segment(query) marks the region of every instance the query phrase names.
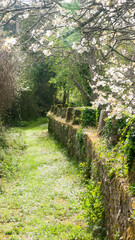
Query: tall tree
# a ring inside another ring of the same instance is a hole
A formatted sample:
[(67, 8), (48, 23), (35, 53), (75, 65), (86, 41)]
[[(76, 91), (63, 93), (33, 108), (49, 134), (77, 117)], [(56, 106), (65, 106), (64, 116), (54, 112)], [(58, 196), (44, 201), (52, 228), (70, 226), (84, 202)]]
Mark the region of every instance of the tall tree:
[[(18, 36), (17, 40), (18, 44), (22, 36), (26, 35), (29, 31), (29, 40), (22, 42), (30, 49), (34, 51), (42, 51), (45, 55), (47, 57), (54, 55), (60, 58), (70, 58), (72, 55), (73, 61), (82, 61), (89, 63), (91, 78), (90, 86), (93, 90), (93, 99), (97, 107), (99, 104), (108, 105), (107, 109), (114, 109), (114, 114), (124, 110), (125, 106), (128, 112), (135, 113), (135, 101), (134, 82), (135, 74), (134, 70), (135, 56), (135, 28), (135, 15), (134, 17), (135, 3), (131, 0), (120, 0), (106, 1), (102, 0), (66, 1), (55, 1), (46, 1), (31, 3), (20, 5), (17, 9), (14, 7), (17, 1), (6, 1), (5, 7), (0, 9), (1, 21), (1, 26), (3, 26), (12, 20), (12, 18), (16, 16), (26, 18), (29, 14), (35, 17), (34, 23), (23, 32), (21, 36)], [(9, 50), (11, 44), (9, 42), (4, 44)], [(33, 40), (32, 46), (29, 41), (32, 37), (34, 41)], [(5, 22), (4, 17), (8, 17)], [(6, 15), (10, 13), (10, 17)]]

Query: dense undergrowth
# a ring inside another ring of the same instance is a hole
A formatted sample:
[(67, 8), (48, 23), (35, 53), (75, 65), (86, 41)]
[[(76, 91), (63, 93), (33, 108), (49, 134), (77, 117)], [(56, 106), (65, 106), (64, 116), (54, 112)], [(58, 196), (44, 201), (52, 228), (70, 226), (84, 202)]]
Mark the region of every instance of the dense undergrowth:
[(4, 177), (9, 178), (13, 177), (18, 168), (18, 160), (22, 152), (23, 152), (27, 145), (23, 137), (22, 133), (19, 129), (9, 128), (7, 129), (1, 125), (0, 128), (0, 177)]

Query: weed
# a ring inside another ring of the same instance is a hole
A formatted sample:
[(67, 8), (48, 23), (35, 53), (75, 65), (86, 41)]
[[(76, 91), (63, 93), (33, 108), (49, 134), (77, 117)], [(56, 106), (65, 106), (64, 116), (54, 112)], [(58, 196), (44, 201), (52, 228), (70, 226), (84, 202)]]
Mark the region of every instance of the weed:
[(91, 175), (91, 158), (89, 157), (88, 156), (85, 162), (82, 162), (79, 164), (81, 172), (83, 177), (83, 181), (87, 181), (88, 177), (89, 179)]
[(104, 209), (103, 200), (100, 188), (100, 184), (102, 183), (97, 183), (94, 181), (89, 179), (86, 190), (83, 194), (83, 199), (82, 197), (83, 202), (83, 206), (85, 210), (86, 217), (88, 221), (88, 223), (90, 230), (92, 233), (93, 237), (98, 237), (101, 239), (106, 236), (105, 235), (104, 216)]

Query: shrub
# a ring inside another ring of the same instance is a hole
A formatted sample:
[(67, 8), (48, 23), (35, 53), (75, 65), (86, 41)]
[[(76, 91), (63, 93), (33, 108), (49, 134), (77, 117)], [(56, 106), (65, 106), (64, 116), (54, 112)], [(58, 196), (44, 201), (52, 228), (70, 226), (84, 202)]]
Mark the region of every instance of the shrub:
[(82, 110), (81, 119), (81, 124), (83, 127), (87, 126), (96, 127), (96, 110), (91, 108), (92, 107), (86, 107)]

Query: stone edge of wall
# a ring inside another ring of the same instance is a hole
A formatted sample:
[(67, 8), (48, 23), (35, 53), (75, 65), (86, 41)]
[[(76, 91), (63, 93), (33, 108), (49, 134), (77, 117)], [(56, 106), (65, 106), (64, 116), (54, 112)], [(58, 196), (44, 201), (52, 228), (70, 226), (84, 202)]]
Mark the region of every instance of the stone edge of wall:
[(98, 156), (94, 142), (98, 139), (97, 130), (93, 128), (89, 131), (83, 131), (83, 142), (81, 147), (77, 138), (77, 130), (79, 129), (79, 125), (74, 125), (70, 122), (66, 122), (63, 118), (57, 116), (50, 112), (48, 114), (49, 121), (48, 128), (49, 133), (53, 134), (58, 141), (59, 141), (64, 145), (68, 152), (69, 156), (77, 158), (79, 162), (82, 161), (86, 161), (87, 157), (91, 159), (91, 164), (93, 161), (97, 168), (98, 173), (97, 176), (97, 181), (101, 182), (101, 188), (103, 195), (104, 199), (105, 211), (105, 219), (108, 239), (114, 239), (113, 235), (115, 234), (114, 229), (114, 225), (120, 233), (120, 239), (127, 240), (135, 240), (135, 221), (130, 217), (132, 213), (133, 209), (135, 209), (135, 198), (131, 197), (128, 191), (128, 182), (124, 179), (122, 179), (116, 176), (110, 179), (108, 175), (107, 169), (103, 160)]

